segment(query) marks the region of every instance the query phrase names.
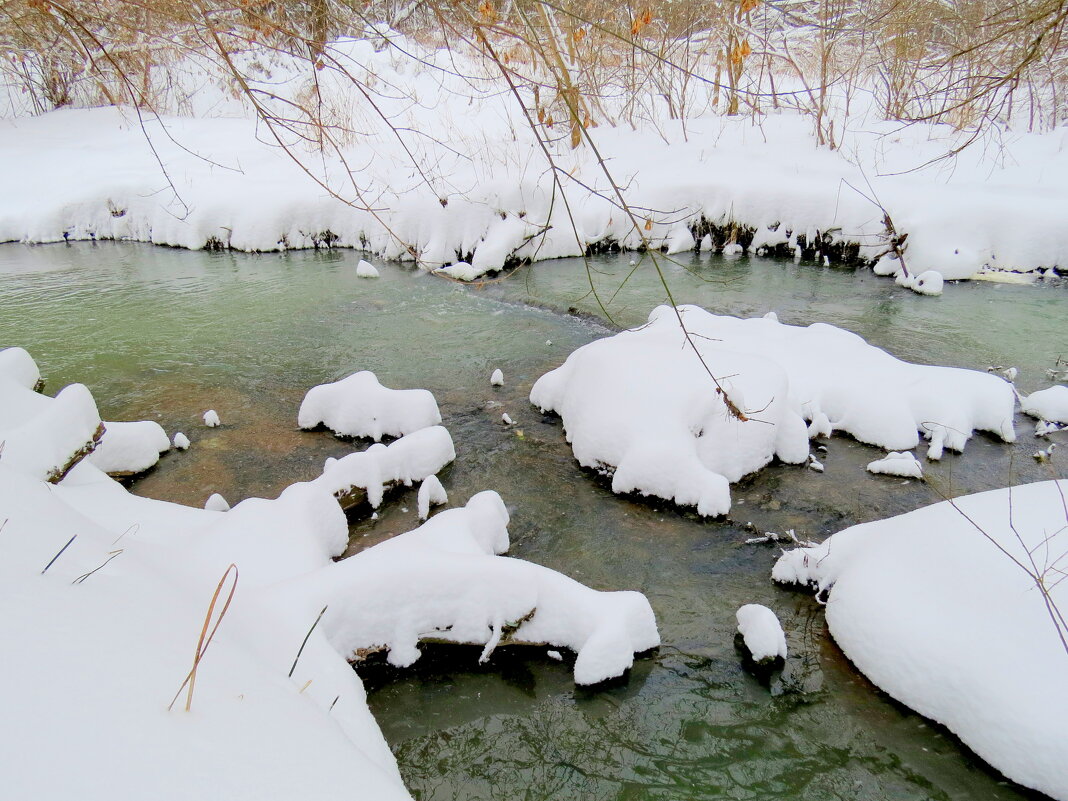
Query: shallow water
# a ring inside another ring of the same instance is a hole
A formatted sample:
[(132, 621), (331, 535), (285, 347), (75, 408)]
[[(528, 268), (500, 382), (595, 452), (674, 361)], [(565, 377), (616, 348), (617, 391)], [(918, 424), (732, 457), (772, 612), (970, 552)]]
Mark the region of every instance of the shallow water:
[[(232, 503), (251, 495), (275, 496), (287, 483), (316, 476), (326, 455), (340, 456), (356, 447), (322, 432), (298, 432), (295, 412), (307, 387), (370, 368), (390, 387), (425, 387), (434, 391), (457, 446), (458, 460), (441, 475), (454, 505), (481, 489), (498, 489), (512, 512), (513, 555), (551, 566), (599, 589), (641, 589), (657, 612), (664, 646), (639, 660), (627, 680), (593, 692), (574, 688), (568, 666), (549, 659), (541, 649), (503, 649), (483, 668), (470, 648), (434, 648), (408, 672), (365, 667), (374, 710), (412, 792), (421, 799), (1009, 799), (1029, 796), (989, 771), (950, 735), (885, 698), (851, 667), (826, 634), (821, 610), (807, 595), (774, 587), (768, 579), (776, 548), (745, 545), (746, 525), (818, 538), (853, 523), (902, 512), (948, 496), (1051, 476), (1030, 457), (1038, 443), (1021, 417), (1016, 447), (978, 435), (963, 453), (930, 467), (929, 485), (870, 475), (862, 468), (878, 451), (841, 437), (828, 441), (824, 475), (796, 467), (774, 466), (736, 488), (731, 520), (706, 521), (660, 504), (613, 496), (602, 481), (576, 466), (556, 419), (540, 415), (525, 400), (532, 382), (578, 346), (608, 333), (608, 326), (558, 311), (599, 312), (581, 259), (542, 263), (481, 287), (461, 286), (388, 265), (377, 282), (354, 277), (358, 254), (339, 252), (254, 255), (201, 253), (103, 242), (95, 245), (0, 248), (0, 345), (27, 346), (53, 389), (75, 380), (89, 384), (106, 419), (154, 419), (194, 440), (189, 452), (166, 454), (159, 467), (132, 485), (138, 493), (199, 505), (216, 490)], [(1068, 287), (971, 284), (953, 286), (939, 299), (919, 297), (871, 274), (777, 261), (686, 256), (685, 265), (666, 267), (675, 299), (738, 315), (776, 311), (784, 323), (835, 322), (906, 359), (984, 369), (990, 364), (1017, 365), (1023, 392), (1047, 385), (1042, 371), (1068, 352)], [(745, 670), (734, 642), (734, 610), (749, 601), (775, 608), (786, 629), (792, 653), (783, 672), (761, 681)], [(617, 324), (640, 323), (665, 292), (646, 265), (641, 264), (608, 308)], [(353, 550), (415, 526), (414, 492), (392, 495), (379, 520), (353, 523)], [(594, 284), (606, 299), (631, 269), (631, 255), (594, 259)], [(206, 429), (199, 414), (217, 408), (225, 425)], [(506, 373), (502, 390), (488, 386), (495, 366)], [(504, 410), (518, 423), (509, 430), (499, 420)]]

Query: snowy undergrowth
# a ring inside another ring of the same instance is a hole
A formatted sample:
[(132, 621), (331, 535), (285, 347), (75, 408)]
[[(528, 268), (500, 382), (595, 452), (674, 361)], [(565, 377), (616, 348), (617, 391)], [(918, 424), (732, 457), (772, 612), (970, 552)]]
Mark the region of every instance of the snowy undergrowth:
[[(399, 35), (378, 52), (369, 41), (346, 40), (329, 44), (330, 58), (384, 89), (378, 105), (394, 129), (352, 100), (351, 83), (330, 68), (316, 75), (315, 85), (341, 128), (352, 132), (339, 154), (314, 152), (293, 133), (280, 132), (298, 166), (251, 117), (248, 109), (203, 72), (191, 105), (199, 116), (139, 119), (128, 108), (71, 109), (0, 122), (0, 172), (7, 184), (0, 196), (0, 241), (40, 242), (93, 238), (131, 239), (193, 248), (216, 247), (257, 250), (331, 246), (361, 247), (387, 258), (416, 259), (426, 270), (465, 261), (449, 274), (469, 280), (516, 260), (580, 255), (589, 247), (613, 243), (636, 248), (643, 238), (672, 253), (692, 248), (714, 226), (719, 232), (716, 245), (730, 250), (797, 249), (819, 258), (837, 258), (844, 243), (857, 243), (856, 258), (873, 258), (887, 248), (883, 211), (865, 196), (874, 191), (908, 241), (908, 265), (913, 276), (933, 271), (947, 279), (967, 278), (984, 267), (1027, 270), (1068, 264), (1068, 233), (1060, 223), (1059, 209), (1068, 204), (1068, 151), (1063, 130), (1047, 135), (1005, 134), (995, 157), (978, 146), (947, 162), (936, 158), (959, 144), (959, 134), (943, 126), (893, 124), (862, 115), (841, 132), (839, 151), (816, 147), (810, 118), (787, 110), (752, 119), (699, 116), (680, 121), (653, 117), (615, 128), (605, 121), (591, 133), (613, 176), (611, 181), (588, 146), (573, 150), (546, 128), (567, 206), (522, 111), (492, 66), (462, 51), (430, 50)], [(280, 118), (290, 117), (289, 99), (306, 96), (312, 84), (305, 64), (264, 53), (271, 76), (253, 84), (274, 96)], [(618, 186), (639, 217), (640, 231), (617, 206), (613, 186)], [(934, 292), (939, 282), (932, 277), (916, 287)]]
[[(559, 414), (576, 458), (584, 466), (611, 472), (614, 493), (640, 492), (696, 507), (701, 515), (725, 514), (730, 508), (729, 485), (776, 459), (798, 465), (809, 461), (809, 438), (842, 431), (863, 442), (888, 449), (907, 450), (919, 445), (921, 431), (931, 439), (929, 458), (938, 458), (944, 448), (960, 451), (975, 430), (989, 431), (1013, 442), (1013, 386), (999, 377), (969, 370), (908, 364), (869, 344), (855, 334), (823, 323), (803, 328), (781, 324), (772, 316), (748, 319), (714, 315), (696, 306), (679, 307), (689, 341), (673, 309), (663, 306), (653, 310), (646, 325), (583, 346), (535, 383), (529, 399), (536, 407)], [(735, 405), (750, 418), (742, 421), (729, 413), (706, 365)]]
[(1063, 678), (1068, 667), (1068, 651), (1050, 615), (1068, 611), (1068, 583), (1063, 581), (1068, 543), (1068, 481), (1060, 480), (986, 492), (932, 505), (903, 515), (845, 529), (818, 546), (787, 551), (777, 562), (772, 575), (778, 582), (811, 584), (827, 594), (826, 615), (830, 631), (847, 656), (879, 687), (918, 712), (947, 726), (980, 756), (1011, 779), (1060, 799), (1068, 799), (1068, 745), (1063, 726), (1068, 716), (1068, 695)]

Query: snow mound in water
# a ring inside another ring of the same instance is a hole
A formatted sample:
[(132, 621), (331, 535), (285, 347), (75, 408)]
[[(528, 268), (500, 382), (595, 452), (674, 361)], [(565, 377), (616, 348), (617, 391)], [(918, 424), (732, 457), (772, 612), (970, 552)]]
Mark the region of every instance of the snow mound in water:
[[(529, 397), (534, 406), (559, 413), (578, 462), (585, 466), (611, 472), (613, 492), (637, 491), (697, 507), (701, 515), (725, 514), (730, 508), (729, 485), (773, 460), (802, 464), (809, 460), (807, 437), (843, 430), (863, 442), (895, 451), (917, 447), (921, 430), (938, 439), (938, 446), (960, 451), (974, 430), (992, 431), (1008, 442), (1015, 439), (1012, 423), (1015, 399), (1011, 385), (997, 377), (971, 370), (916, 365), (900, 361), (848, 331), (824, 324), (801, 327), (782, 324), (773, 318), (744, 319), (714, 315), (695, 306), (678, 307), (691, 338), (688, 343), (673, 309), (663, 306), (654, 310), (645, 326), (585, 345), (570, 355), (563, 366), (544, 375), (535, 384)], [(731, 416), (704, 365), (719, 379), (730, 400), (750, 418), (744, 421)]]
[(434, 396), (425, 389), (393, 390), (381, 385), (373, 372), (360, 371), (339, 381), (314, 387), (306, 394), (298, 413), (298, 425), (303, 429), (312, 429), (322, 423), (339, 435), (370, 438), (378, 441), (384, 436), (399, 437), (442, 422)]
[(159, 460), (160, 455), (170, 449), (171, 443), (166, 431), (157, 423), (152, 421), (139, 421), (135, 422), (106, 422), (104, 433), (97, 447), (88, 458), (95, 466), (107, 473), (120, 474), (130, 474), (142, 472), (155, 465)]
[(424, 479), (421, 484), (417, 496), (418, 516), (421, 521), (425, 521), (429, 517), (431, 505), (440, 505), (448, 503), (448, 495), (436, 475), (431, 475)]
[(757, 604), (745, 604), (736, 611), (738, 629), (754, 661), (762, 662), (778, 658), (787, 659), (787, 647), (784, 633), (778, 618), (772, 610), (765, 606)]
[(92, 395), (84, 385), (74, 384), (65, 387), (53, 398), (34, 391), (41, 377), (36, 364), (27, 352), (19, 347), (0, 350), (0, 444), (0, 461), (6, 466), (42, 480), (58, 480), (71, 467), (92, 450), (101, 432), (101, 421)]
[(1022, 410), (1027, 414), (1045, 421), (1061, 423), (1068, 423), (1068, 386), (1056, 385), (1043, 390), (1037, 391), (1022, 399), (1021, 404)]
[(1060, 799), (1068, 799), (1068, 740), (1064, 736), (1068, 697), (1064, 681), (1068, 656), (1034, 579), (1014, 559), (1030, 567), (1032, 556), (1045, 578), (1048, 596), (1060, 611), (1068, 610), (1068, 582), (1057, 582), (1068, 566), (1067, 481), (1063, 479), (986, 492), (932, 505), (904, 515), (848, 528), (818, 546), (788, 551), (776, 563), (772, 576), (778, 582), (809, 583), (829, 593), (826, 614), (830, 631), (847, 656), (880, 688), (922, 714), (947, 726), (978, 754), (1011, 779)]
[(407, 486), (435, 475), (446, 465), (455, 459), (455, 449), (449, 432), (443, 426), (432, 426), (407, 435), (387, 445), (376, 443), (364, 451), (350, 454), (340, 459), (327, 460), (322, 475), (312, 482), (341, 500), (358, 488), (366, 491), (368, 503), (375, 509), (381, 504), (386, 488), (390, 485), (401, 483)]
[(923, 479), (922, 467), (918, 460), (910, 452), (890, 452), (886, 457), (870, 462), (866, 469), (872, 473), (901, 477)]
[(380, 274), (377, 268), (365, 260), (361, 259), (357, 265), (356, 272), (357, 277), (364, 278), (379, 278)]
[(646, 598), (638, 592), (598, 592), (552, 570), (525, 561), (497, 556), (507, 550), (509, 516), (498, 493), (485, 491), (472, 497), (464, 508), (443, 511), (414, 531), (403, 534), (327, 568), (309, 579), (306, 590), (329, 608), (323, 624), (337, 651), (348, 655), (362, 649), (388, 648), (390, 664), (407, 667), (419, 658), (418, 641), (426, 638), (484, 645), (480, 661), (486, 661), (498, 644), (527, 643), (569, 648), (578, 653), (573, 672), (577, 684), (592, 684), (622, 675), (632, 666), (634, 654), (657, 646), (660, 642), (653, 612)]

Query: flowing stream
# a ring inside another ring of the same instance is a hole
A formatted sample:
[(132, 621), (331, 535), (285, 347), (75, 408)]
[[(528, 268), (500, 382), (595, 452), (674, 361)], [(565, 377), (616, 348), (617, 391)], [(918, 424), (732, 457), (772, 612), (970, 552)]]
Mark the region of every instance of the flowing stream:
[[(750, 527), (820, 538), (849, 525), (907, 511), (945, 497), (1066, 474), (1063, 467), (1036, 464), (1032, 420), (1018, 416), (1016, 446), (977, 434), (963, 453), (929, 466), (928, 484), (866, 474), (863, 466), (881, 452), (840, 436), (827, 441), (826, 473), (775, 465), (737, 485), (729, 519), (705, 520), (662, 503), (612, 496), (604, 481), (576, 466), (557, 419), (543, 416), (526, 401), (532, 382), (580, 345), (642, 320), (666, 294), (651, 264), (630, 254), (540, 263), (479, 287), (457, 284), (388, 264), (377, 281), (355, 278), (356, 253), (337, 251), (255, 255), (181, 251), (127, 243), (0, 247), (0, 346), (22, 345), (36, 358), (51, 391), (76, 380), (89, 385), (105, 419), (152, 419), (194, 441), (188, 452), (171, 452), (131, 489), (152, 497), (199, 505), (214, 491), (234, 502), (253, 495), (273, 497), (287, 484), (318, 476), (323, 460), (363, 446), (296, 429), (296, 412), (306, 388), (368, 368), (387, 386), (433, 390), (457, 447), (457, 461), (440, 475), (454, 506), (481, 489), (499, 490), (512, 512), (512, 555), (550, 566), (598, 589), (641, 589), (656, 610), (664, 645), (638, 660), (627, 679), (591, 691), (574, 687), (569, 666), (534, 648), (500, 648), (488, 665), (477, 665), (478, 648), (435, 647), (406, 672), (375, 664), (363, 668), (372, 707), (411, 791), (419, 799), (883, 799), (1009, 799), (1035, 796), (996, 775), (947, 732), (888, 699), (854, 670), (827, 634), (821, 609), (807, 594), (776, 588), (769, 579), (777, 548), (745, 544)], [(774, 310), (785, 323), (832, 322), (907, 360), (966, 367), (1017, 366), (1023, 393), (1049, 385), (1043, 371), (1068, 354), (1068, 291), (1063, 283), (949, 285), (943, 298), (924, 298), (868, 273), (781, 261), (689, 255), (661, 265), (676, 302), (695, 302), (715, 312), (748, 315)], [(745, 670), (734, 636), (736, 607), (751, 602), (767, 604), (780, 615), (792, 653), (782, 673), (758, 677)], [(391, 495), (378, 520), (353, 521), (351, 551), (417, 526), (414, 491)], [(208, 429), (199, 417), (209, 407), (218, 410), (224, 426)], [(488, 375), (499, 366), (506, 386), (492, 389)], [(517, 422), (511, 429), (500, 422), (505, 411)]]

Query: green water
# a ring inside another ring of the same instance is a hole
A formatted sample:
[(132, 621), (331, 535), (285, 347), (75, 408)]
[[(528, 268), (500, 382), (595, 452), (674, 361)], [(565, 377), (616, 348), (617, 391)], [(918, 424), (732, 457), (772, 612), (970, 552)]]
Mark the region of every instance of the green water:
[[(307, 387), (370, 368), (389, 386), (432, 389), (457, 446), (458, 460), (441, 475), (455, 505), (481, 489), (498, 489), (511, 509), (512, 554), (553, 567), (599, 589), (641, 589), (657, 612), (664, 646), (638, 660), (628, 679), (597, 691), (575, 689), (568, 666), (551, 660), (539, 649), (502, 649), (482, 668), (473, 649), (432, 649), (408, 672), (366, 667), (371, 704), (413, 794), (422, 799), (1011, 799), (1029, 795), (994, 774), (946, 732), (888, 700), (851, 667), (826, 633), (820, 608), (806, 595), (775, 588), (768, 578), (777, 550), (744, 544), (747, 524), (819, 538), (847, 525), (905, 511), (950, 495), (1051, 476), (1029, 456), (1038, 445), (1022, 417), (1015, 447), (978, 435), (960, 455), (930, 467), (930, 486), (866, 474), (863, 467), (878, 451), (839, 437), (827, 442), (826, 474), (775, 465), (735, 488), (731, 520), (706, 521), (666, 506), (613, 496), (599, 479), (577, 468), (556, 419), (538, 414), (525, 400), (532, 382), (576, 347), (610, 331), (601, 323), (561, 312), (599, 312), (581, 259), (543, 263), (483, 287), (463, 286), (386, 265), (378, 282), (355, 278), (356, 254), (346, 252), (255, 255), (198, 253), (132, 245), (0, 247), (0, 345), (25, 345), (36, 358), (52, 390), (73, 380), (89, 384), (106, 419), (154, 419), (194, 440), (189, 452), (169, 454), (132, 488), (142, 494), (199, 505), (216, 490), (234, 502), (251, 495), (274, 495), (290, 482), (317, 476), (323, 460), (354, 448), (325, 433), (296, 431), (296, 410)], [(868, 274), (774, 261), (686, 256), (686, 267), (668, 267), (675, 299), (738, 315), (776, 311), (785, 323), (834, 322), (907, 359), (985, 369), (990, 364), (1017, 365), (1024, 392), (1046, 385), (1042, 371), (1068, 352), (1068, 287), (972, 284), (950, 287), (942, 298), (922, 298)], [(746, 671), (734, 642), (734, 610), (748, 601), (772, 606), (784, 624), (792, 653), (782, 673), (760, 679)], [(609, 307), (617, 324), (640, 323), (665, 292), (642, 263)], [(378, 521), (353, 522), (353, 550), (415, 526), (414, 493), (393, 496)], [(630, 272), (631, 255), (594, 260), (594, 284), (606, 299)], [(218, 410), (225, 425), (208, 430), (199, 417), (208, 407)], [(505, 388), (492, 389), (487, 378), (496, 366), (505, 372)], [(500, 423), (502, 411), (517, 421), (511, 430)]]

